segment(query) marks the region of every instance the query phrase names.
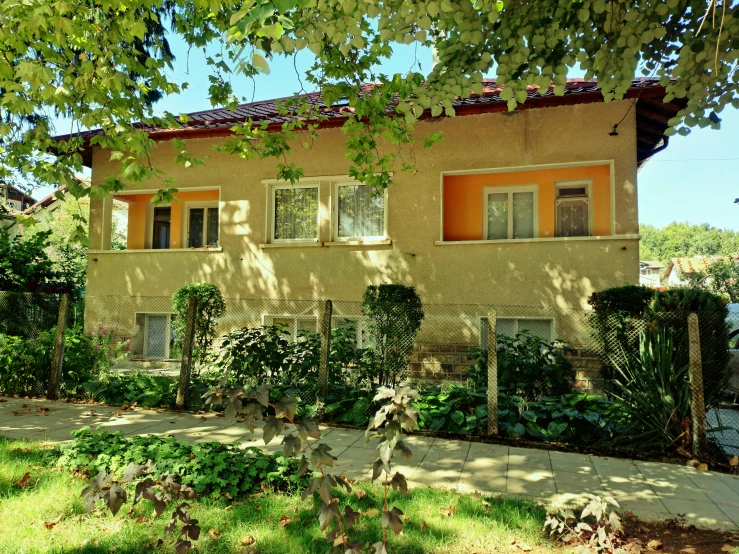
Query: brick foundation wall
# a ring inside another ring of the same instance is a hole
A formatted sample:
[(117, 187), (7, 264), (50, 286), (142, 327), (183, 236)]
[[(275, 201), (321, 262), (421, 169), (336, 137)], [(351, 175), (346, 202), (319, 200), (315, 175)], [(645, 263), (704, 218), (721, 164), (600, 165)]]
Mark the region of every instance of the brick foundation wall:
[[(466, 344), (419, 344), (413, 346), (413, 351), (410, 356), (409, 377), (412, 379), (430, 381), (460, 381), (465, 379), (465, 374), (475, 362), (467, 358), (476, 347)], [(572, 380), (575, 388), (581, 390), (596, 393), (602, 391), (603, 385), (601, 374), (602, 365), (597, 355), (591, 351), (568, 348), (564, 353), (572, 364), (573, 368)]]
[(590, 392), (600, 392), (603, 388), (603, 380), (601, 374), (602, 365), (600, 359), (595, 353), (584, 350), (570, 349), (566, 349), (565, 355), (573, 365), (573, 384), (575, 388)]
[(465, 380), (465, 374), (475, 362), (468, 359), (469, 354), (477, 347), (467, 344), (418, 344), (413, 346), (413, 351), (410, 356), (409, 378), (430, 381), (457, 380)]

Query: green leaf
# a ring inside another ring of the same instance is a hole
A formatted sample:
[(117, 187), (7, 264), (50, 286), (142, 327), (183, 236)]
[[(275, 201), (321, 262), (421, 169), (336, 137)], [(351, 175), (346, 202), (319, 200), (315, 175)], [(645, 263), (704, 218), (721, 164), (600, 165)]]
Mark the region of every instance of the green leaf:
[(261, 73), (268, 74), (270, 73), (269, 65), (266, 59), (262, 56), (256, 52), (252, 52), (252, 63)]

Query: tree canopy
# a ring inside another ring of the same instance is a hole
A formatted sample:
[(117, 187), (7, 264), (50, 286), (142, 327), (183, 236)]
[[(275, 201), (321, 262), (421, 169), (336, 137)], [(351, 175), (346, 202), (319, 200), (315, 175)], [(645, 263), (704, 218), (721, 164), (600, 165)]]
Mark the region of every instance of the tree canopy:
[(739, 251), (739, 233), (731, 230), (712, 227), (708, 224), (695, 225), (674, 222), (662, 228), (644, 224), (640, 225), (640, 259), (645, 260), (657, 260), (667, 264), (672, 257), (690, 257), (700, 255), (725, 256), (736, 255)]
[[(153, 145), (146, 128), (177, 127), (182, 118), (170, 113), (155, 117), (152, 103), (185, 88), (172, 73), (172, 53), (167, 36), (177, 35), (195, 50), (218, 43), (220, 53), (208, 57), (211, 104), (232, 107), (238, 102), (230, 81), (236, 75), (252, 76), (269, 71), (270, 60), (309, 49), (316, 59), (301, 81), (307, 88), (320, 89), (328, 106), (343, 97), (353, 111), (343, 125), (352, 176), (381, 189), (390, 183), (392, 166), (411, 167), (402, 155), (380, 148), (381, 144), (412, 145), (414, 124), (425, 109), (434, 116), (454, 114), (453, 99), (480, 92), (484, 75), (494, 70), (510, 110), (526, 100), (526, 86), (551, 87), (561, 96), (569, 72), (577, 66), (600, 84), (605, 101), (622, 98), (637, 75), (658, 77), (666, 88), (666, 100), (684, 99), (684, 108), (669, 123), (667, 134), (687, 134), (692, 126), (719, 126), (721, 110), (728, 105), (738, 107), (739, 7), (727, 0), (536, 0), (192, 0), (4, 0), (0, 18), (0, 180), (25, 184), (28, 180), (67, 186), (72, 196), (103, 194), (146, 179), (162, 178), (160, 200), (170, 199), (175, 183), (146, 157)], [(275, 157), (280, 178), (296, 180), (303, 172), (289, 161), (292, 144), (313, 136), (321, 113), (300, 99), (284, 103), (283, 111), (304, 117), (286, 122), (280, 132), (270, 132), (248, 120), (234, 127), (235, 135), (222, 148), (241, 157)], [(76, 134), (54, 141), (53, 117), (65, 117), (76, 130), (101, 129), (90, 143), (110, 151), (111, 158), (120, 162), (120, 170), (84, 189), (73, 177), (83, 169), (83, 138)], [(439, 62), (425, 72), (385, 75), (377, 70), (399, 43), (435, 48)], [(179, 141), (177, 163), (197, 165)], [(378, 83), (372, 90), (360, 87), (363, 82)], [(388, 115), (386, 105), (395, 104), (395, 115)]]

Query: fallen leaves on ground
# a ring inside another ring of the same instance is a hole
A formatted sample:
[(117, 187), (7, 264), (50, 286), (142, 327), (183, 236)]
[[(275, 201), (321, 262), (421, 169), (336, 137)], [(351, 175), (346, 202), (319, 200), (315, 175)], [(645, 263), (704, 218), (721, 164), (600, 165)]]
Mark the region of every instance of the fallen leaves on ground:
[(218, 540), (220, 539), (222, 535), (215, 529), (214, 528), (210, 528), (208, 533), (213, 540)]
[(708, 465), (705, 463), (701, 463), (695, 468), (701, 471), (708, 471)]
[(650, 540), (647, 544), (647, 548), (651, 550), (657, 550), (661, 548), (662, 547), (662, 543), (661, 541), (657, 539), (652, 539), (654, 540)]
[(516, 548), (524, 552), (528, 552), (534, 549), (531, 546), (524, 542), (517, 540), (519, 539), (515, 539), (511, 542), (511, 546)]
[(292, 519), (285, 515), (283, 515), (280, 519), (278, 524), (279, 528), (283, 529), (293, 521)]
[(739, 456), (737, 455), (736, 455), (729, 461), (729, 465), (733, 467), (735, 467), (739, 466)]
[(425, 532), (428, 528), (428, 524), (424, 521), (421, 521), (419, 525), (420, 530), (421, 532)]
[(368, 518), (372, 518), (377, 517), (380, 513), (378, 509), (373, 508), (361, 513), (363, 516)]
[(20, 416), (31, 413), (33, 411), (31, 410), (13, 410), (12, 413), (16, 416)]
[(113, 412), (112, 416), (120, 417), (126, 415), (122, 412)]
[(355, 489), (354, 492), (357, 499), (361, 499), (365, 497), (366, 496), (366, 492), (362, 489)]
[(441, 508), (439, 511), (440, 515), (447, 517), (449, 517), (453, 516), (456, 510), (456, 504), (454, 504), (447, 508)]
[(30, 479), (30, 472), (26, 472), (22, 478), (18, 481), (16, 485), (20, 488), (25, 488), (29, 485)]
[(241, 540), (241, 546), (250, 546), (254, 544), (255, 544), (256, 540), (252, 535), (250, 535), (244, 539)]
[(734, 552), (735, 547), (729, 544), (724, 544), (721, 549), (722, 552)]
[(47, 415), (50, 410), (50, 408), (43, 407), (37, 409), (37, 413), (41, 416), (43, 416)]
[(44, 523), (45, 528), (48, 530), (52, 530), (55, 526), (57, 524), (61, 521), (63, 515), (59, 515), (58, 517), (51, 521), (47, 522)]

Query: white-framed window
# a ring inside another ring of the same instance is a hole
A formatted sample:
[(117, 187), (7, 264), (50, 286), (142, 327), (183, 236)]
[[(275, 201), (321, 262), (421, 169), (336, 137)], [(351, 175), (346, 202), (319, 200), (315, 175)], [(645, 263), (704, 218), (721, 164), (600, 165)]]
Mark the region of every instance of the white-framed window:
[(371, 187), (361, 183), (349, 181), (335, 183), (334, 188), (333, 217), (334, 241), (364, 241), (383, 240), (387, 238), (386, 224), (387, 220), (387, 191), (375, 195)]
[(555, 202), (556, 218), (556, 237), (592, 236), (592, 209), (591, 194), (592, 184), (590, 180), (580, 180), (578, 181), (559, 181), (555, 183), (556, 197)]
[(299, 183), (294, 185), (289, 184), (274, 184), (270, 186), (269, 234), (270, 242), (317, 242), (319, 235), (319, 183)]
[(200, 248), (206, 246), (218, 246), (219, 242), (219, 208), (217, 200), (212, 202), (187, 202), (185, 206), (186, 224), (184, 228), (186, 235), (183, 239), (183, 243), (189, 248)]
[(483, 188), (483, 240), (502, 240), (534, 238), (538, 236), (538, 185), (520, 185), (522, 186), (488, 187)]
[(132, 344), (134, 356), (140, 356), (145, 359), (156, 360), (171, 359), (174, 355), (179, 357), (180, 353), (175, 351), (175, 335), (173, 322), (175, 314), (164, 312), (140, 312), (135, 314), (137, 331)]
[(262, 324), (265, 326), (275, 326), (281, 328), (283, 336), (291, 341), (297, 341), (300, 336), (306, 334), (314, 334), (318, 332), (318, 324), (317, 317), (309, 315), (296, 315), (266, 314), (262, 316)]
[[(511, 337), (515, 337), (518, 333), (526, 332), (548, 341), (554, 341), (556, 336), (555, 322), (555, 318), (539, 317), (498, 317), (496, 320), (496, 334)], [(480, 322), (481, 335), (480, 336), (481, 348), (487, 349), (487, 318), (483, 317)]]
[(350, 329), (353, 331), (354, 343), (357, 348), (363, 348), (369, 346), (369, 337), (367, 328), (366, 319), (360, 316), (332, 315), (332, 330), (339, 329)]

